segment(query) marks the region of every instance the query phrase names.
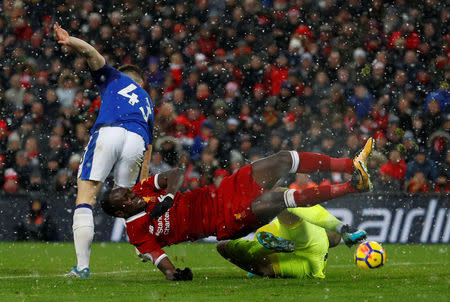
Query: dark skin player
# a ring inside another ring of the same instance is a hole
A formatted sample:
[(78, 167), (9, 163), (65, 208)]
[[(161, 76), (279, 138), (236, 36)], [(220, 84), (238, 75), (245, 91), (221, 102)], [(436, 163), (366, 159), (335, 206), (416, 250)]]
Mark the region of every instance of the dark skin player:
[[(257, 161), (251, 164), (251, 176), (258, 185), (265, 190), (271, 190), (279, 179), (289, 173), (301, 172), (301, 165), (292, 172), (293, 160), (292, 151), (281, 151), (276, 154)], [(118, 188), (111, 191), (102, 201), (102, 206), (106, 213), (116, 217), (127, 218), (131, 217), (146, 210), (147, 204), (144, 200), (134, 192), (125, 188)], [(300, 195), (305, 195), (304, 201), (301, 197), (296, 197), (296, 204), (289, 207), (305, 206), (309, 206), (349, 193), (368, 190), (367, 177), (365, 179), (359, 170), (355, 169), (353, 173), (351, 182), (340, 185), (346, 185), (346, 190), (335, 194), (338, 189), (333, 190), (333, 186), (328, 186), (328, 192), (333, 192), (323, 195), (321, 190), (326, 188), (324, 187), (312, 188), (303, 190)], [(286, 197), (285, 192), (273, 191), (268, 191), (255, 199), (250, 203), (251, 211), (261, 225), (268, 223), (278, 214), (287, 208)], [(184, 171), (180, 169), (174, 169), (160, 174), (157, 180), (158, 186), (162, 189), (167, 188), (173, 192), (177, 191), (181, 187), (184, 176)], [(192, 274), (189, 269), (181, 270), (176, 268), (169, 259), (166, 257), (159, 262), (157, 266), (165, 275), (168, 280), (192, 280)], [(172, 202), (164, 203), (165, 200), (154, 208), (151, 213), (151, 217), (156, 218), (164, 214), (167, 209), (172, 206)], [(320, 167), (309, 172), (330, 170), (329, 166), (325, 168)], [(309, 159), (305, 153), (299, 153), (301, 158)], [(319, 158), (318, 165), (322, 164), (323, 158)], [(353, 169), (353, 165), (350, 160), (351, 169)]]

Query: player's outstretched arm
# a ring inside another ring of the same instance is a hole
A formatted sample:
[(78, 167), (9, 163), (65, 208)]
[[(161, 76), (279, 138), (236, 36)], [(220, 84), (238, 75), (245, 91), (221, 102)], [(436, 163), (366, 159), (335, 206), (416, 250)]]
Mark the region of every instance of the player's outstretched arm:
[(59, 44), (70, 46), (82, 56), (85, 57), (89, 66), (92, 71), (96, 71), (105, 65), (105, 60), (103, 56), (92, 46), (88, 43), (78, 38), (70, 36), (67, 31), (60, 27), (57, 21), (54, 25), (54, 30), (55, 36)]
[(189, 281), (193, 279), (193, 275), (191, 270), (189, 269), (191, 268), (186, 268), (183, 270), (176, 268), (175, 267), (169, 259), (168, 257), (164, 257), (159, 263), (157, 267), (164, 274), (167, 280), (174, 281)]

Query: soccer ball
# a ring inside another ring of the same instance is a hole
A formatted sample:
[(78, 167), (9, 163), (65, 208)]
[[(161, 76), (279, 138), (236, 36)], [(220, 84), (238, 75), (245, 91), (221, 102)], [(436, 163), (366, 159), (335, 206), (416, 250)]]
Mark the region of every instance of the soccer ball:
[(354, 259), (356, 264), (359, 268), (366, 269), (371, 269), (378, 268), (384, 265), (386, 258), (386, 254), (384, 250), (380, 244), (376, 242), (372, 241), (367, 241), (360, 244), (357, 248), (354, 255)]

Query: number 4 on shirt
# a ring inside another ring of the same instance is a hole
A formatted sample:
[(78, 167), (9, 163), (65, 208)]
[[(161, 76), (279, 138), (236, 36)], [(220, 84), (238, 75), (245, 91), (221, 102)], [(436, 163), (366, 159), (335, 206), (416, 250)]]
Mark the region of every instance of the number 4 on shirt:
[[(138, 87), (132, 83), (124, 88), (117, 92), (119, 94), (129, 99), (128, 103), (133, 106), (137, 103), (139, 102), (138, 95), (134, 93), (131, 93)], [(145, 113), (144, 107), (138, 107), (141, 112), (146, 122), (147, 122), (149, 117), (151, 113), (151, 107), (148, 98), (146, 98), (147, 106), (146, 104), (147, 109), (147, 113)]]

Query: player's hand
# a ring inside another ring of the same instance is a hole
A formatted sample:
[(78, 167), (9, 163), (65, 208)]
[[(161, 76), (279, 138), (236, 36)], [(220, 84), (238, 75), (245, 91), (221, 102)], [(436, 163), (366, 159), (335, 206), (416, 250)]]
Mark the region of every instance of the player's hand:
[(171, 194), (165, 194), (167, 195), (162, 195), (158, 197), (158, 199), (159, 203), (154, 207), (150, 216), (151, 219), (156, 219), (163, 215), (169, 208), (173, 206), (173, 200), (174, 196)]
[(189, 281), (193, 280), (193, 274), (190, 268), (186, 267), (183, 271), (179, 268), (176, 269), (176, 273), (173, 276), (173, 281)]
[(54, 25), (54, 30), (56, 39), (57, 39), (59, 44), (66, 45), (69, 43), (69, 37), (70, 37), (67, 31), (60, 27), (60, 26), (57, 21)]

